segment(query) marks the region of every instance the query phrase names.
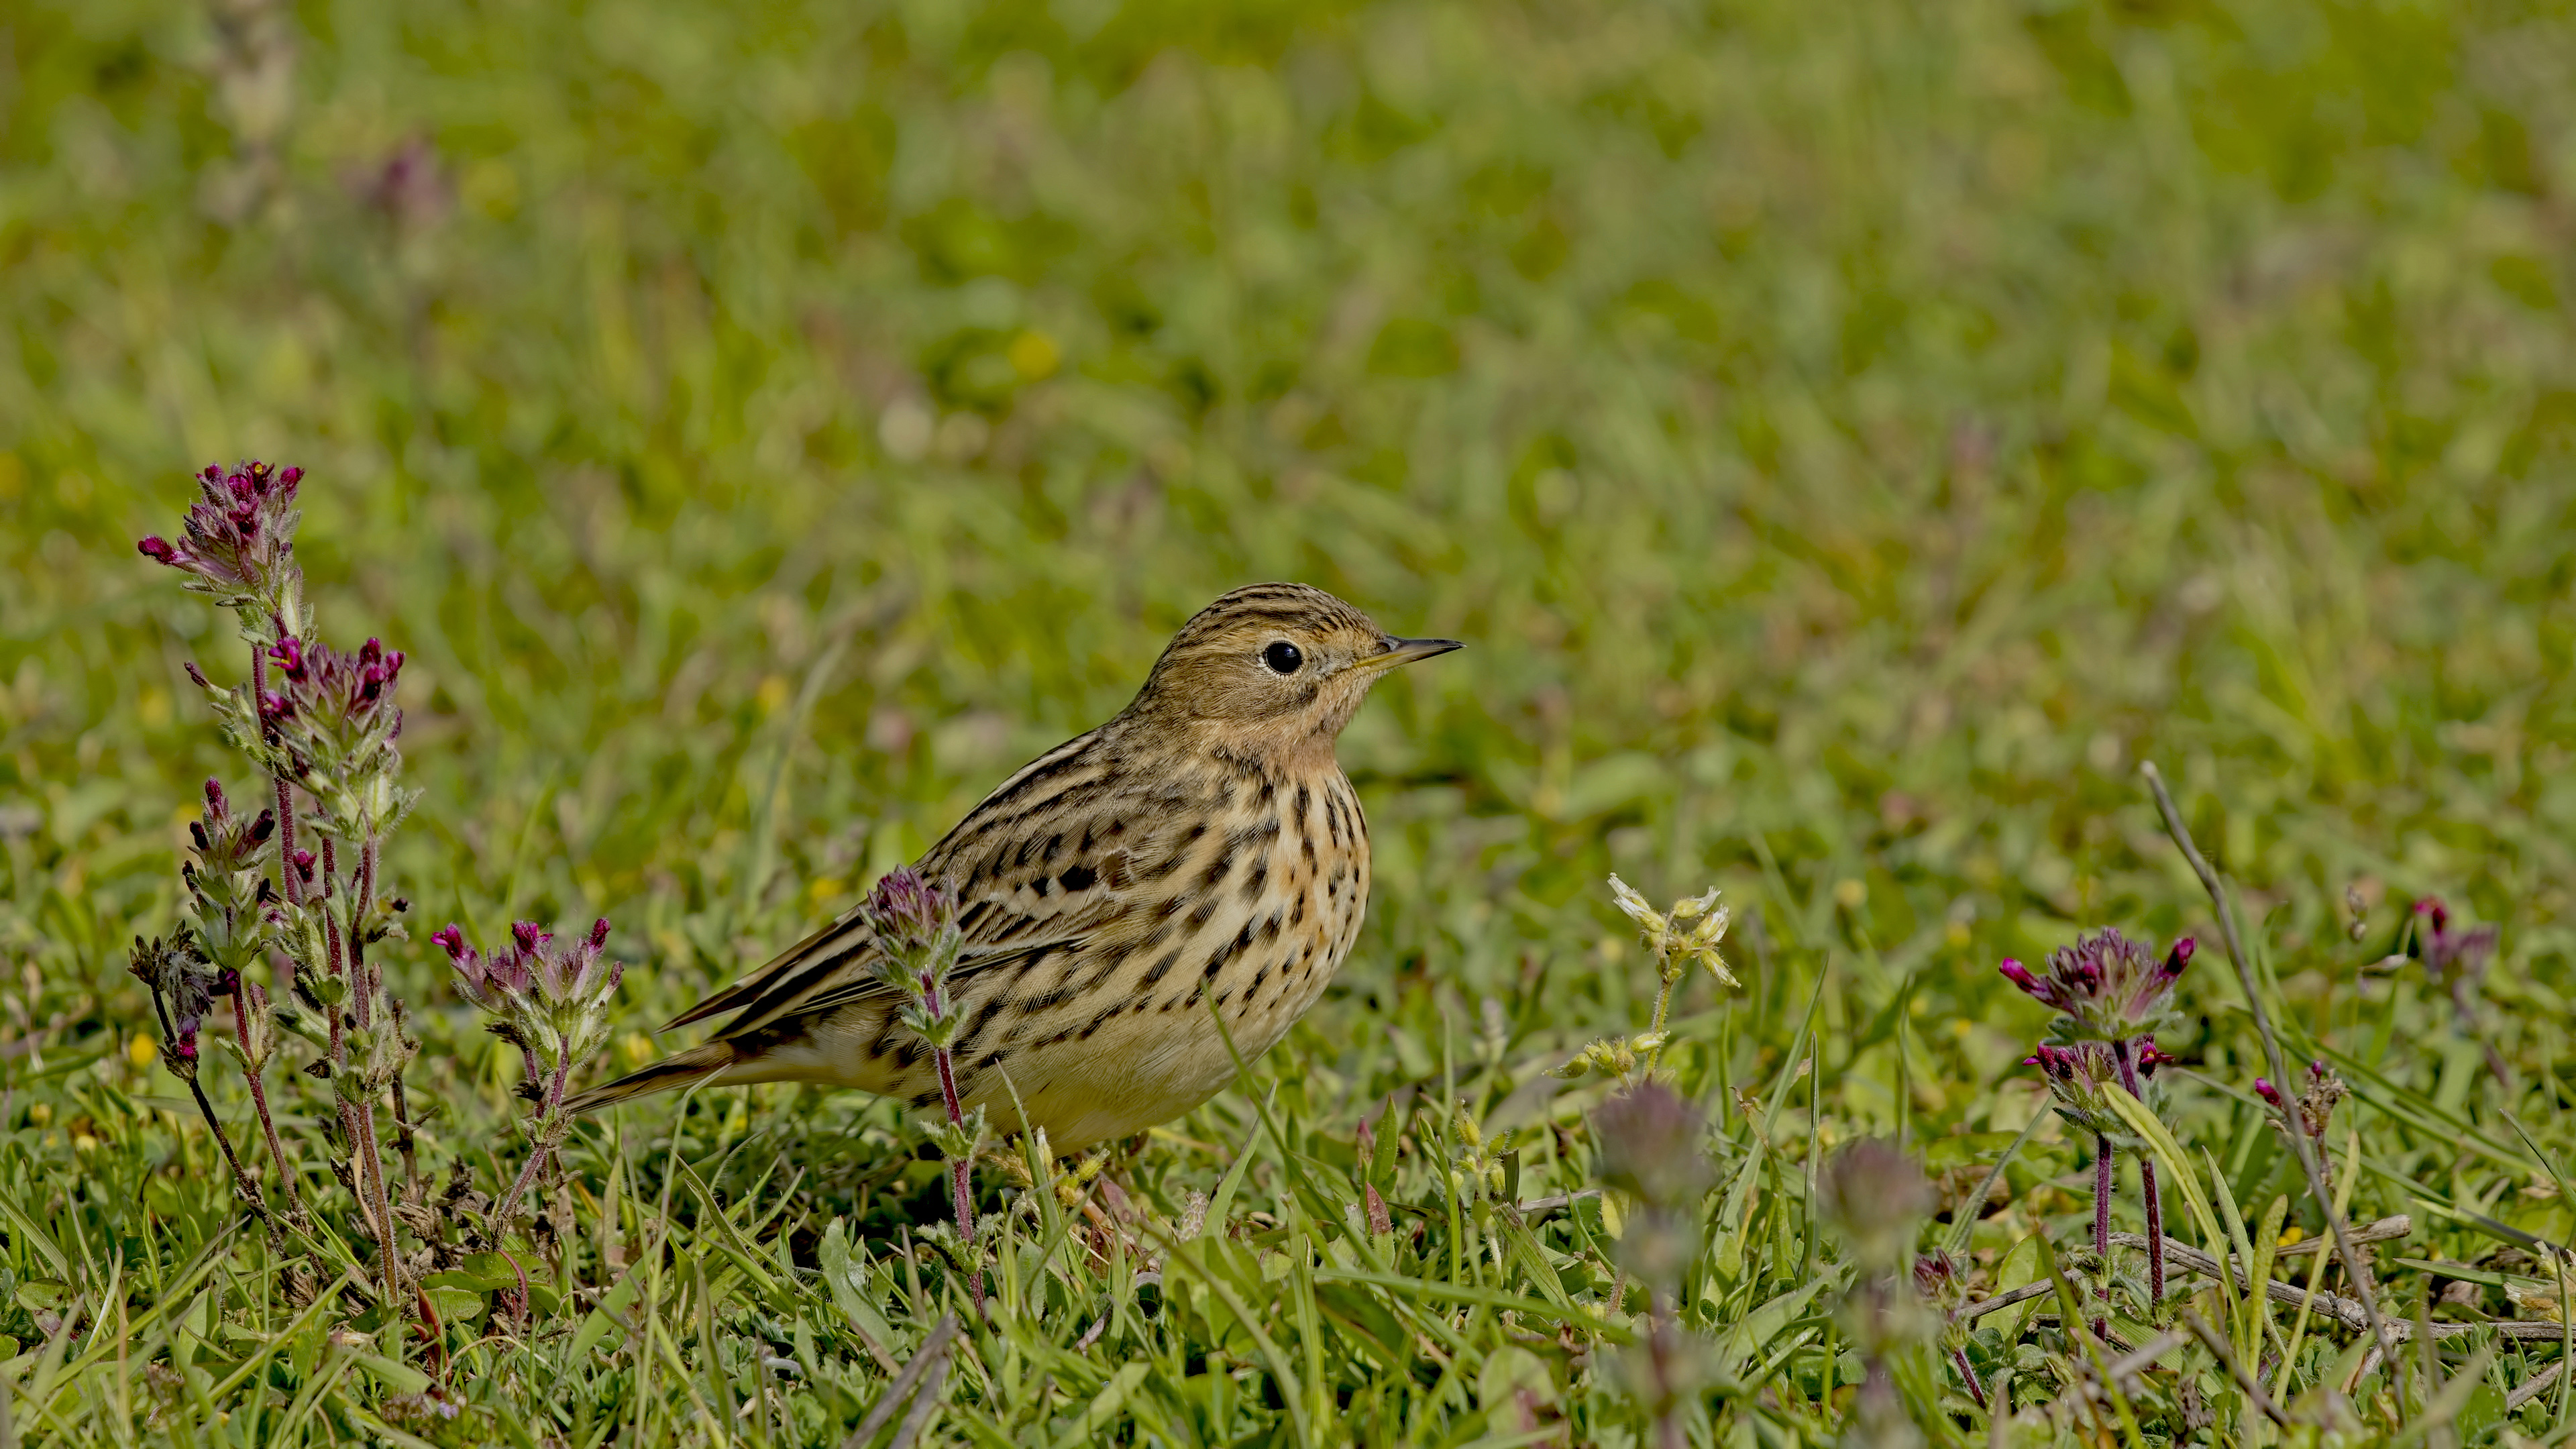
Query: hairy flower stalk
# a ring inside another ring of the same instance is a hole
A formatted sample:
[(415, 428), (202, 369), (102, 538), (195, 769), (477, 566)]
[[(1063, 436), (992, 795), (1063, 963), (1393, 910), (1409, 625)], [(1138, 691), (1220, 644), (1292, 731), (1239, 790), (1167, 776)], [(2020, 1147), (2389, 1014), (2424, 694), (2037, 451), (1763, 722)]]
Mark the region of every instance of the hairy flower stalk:
[(624, 966), (603, 953), (612, 926), (604, 917), (568, 946), (530, 921), (514, 923), (509, 944), (487, 958), (466, 942), (461, 928), (451, 924), (431, 937), (448, 954), (461, 996), (492, 1018), (486, 1029), (520, 1050), (533, 1110), (521, 1125), (530, 1142), (529, 1158), (488, 1218), (501, 1231), (567, 1135), (574, 1117), (564, 1104), (566, 1083), (574, 1066), (588, 1061), (606, 1045), (611, 1029), (609, 1003), (622, 981)]
[[(400, 933), (394, 919), (407, 904), (385, 893), (379, 876), (383, 839), (419, 798), (401, 787), (395, 688), (404, 658), (374, 640), (350, 654), (317, 641), (293, 545), (301, 470), (250, 462), (230, 471), (209, 466), (176, 541), (147, 536), (138, 551), (182, 573), (185, 587), (234, 612), (250, 652), (248, 680), (219, 688), (192, 662), (187, 672), (206, 694), (226, 738), (262, 771), (271, 802), (249, 850), (214, 868), (202, 840), (191, 868), (191, 952), (233, 977), (283, 954), (292, 974), (279, 1002), (254, 985), (233, 995), (239, 1059), (293, 1213), (303, 1215), (268, 1101), (264, 1075), (282, 1027), (312, 1042), (324, 1055), (315, 1072), (331, 1081), (340, 1134), (328, 1147), (335, 1169), (356, 1193), (389, 1303), (409, 1302), (398, 1260), (390, 1188), (377, 1142), (375, 1113), (390, 1093), (401, 1112), (400, 1074), (419, 1049), (368, 948)], [(217, 838), (230, 818), (210, 785), (206, 837)]]
[(2122, 1144), (2137, 1150), (2145, 1212), (2151, 1306), (2163, 1301), (2165, 1282), (2161, 1198), (2153, 1159), (2102, 1098), (2102, 1084), (2113, 1081), (2154, 1111), (2161, 1101), (2153, 1081), (2154, 1068), (2171, 1060), (2157, 1051), (2152, 1034), (2177, 1019), (2172, 990), (2194, 954), (2193, 938), (2180, 937), (2162, 957), (2110, 928), (2051, 953), (2044, 974), (2035, 974), (2016, 960), (2005, 959), (1998, 971), (2020, 989), (2055, 1010), (2050, 1039), (2027, 1063), (2044, 1068), (2058, 1112), (2096, 1135), (2095, 1249), (2107, 1268), (2116, 1154)]
[[(903, 1001), (897, 1016), (931, 1050), (946, 1118), (930, 1135), (950, 1164), (953, 1214), (958, 1241), (969, 1264), (974, 1264), (976, 1233), (971, 1180), (972, 1160), (987, 1130), (984, 1109), (964, 1112), (956, 1085), (951, 1051), (961, 1025), (948, 984), (962, 945), (955, 895), (903, 866), (880, 878), (859, 910), (879, 948), (872, 969)], [(971, 1293), (981, 1301), (980, 1265), (967, 1268)]]

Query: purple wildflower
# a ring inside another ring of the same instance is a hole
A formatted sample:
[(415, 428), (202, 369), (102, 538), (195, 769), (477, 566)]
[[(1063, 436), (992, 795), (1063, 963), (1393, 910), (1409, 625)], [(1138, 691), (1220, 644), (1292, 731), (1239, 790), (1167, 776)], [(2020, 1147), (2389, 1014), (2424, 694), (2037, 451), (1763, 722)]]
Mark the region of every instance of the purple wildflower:
[(2443, 901), (2430, 897), (2416, 901), (2413, 908), (2418, 921), (2423, 961), (2435, 984), (2450, 993), (2465, 1016), (2499, 942), (2499, 930), (2491, 924), (2453, 930), (2451, 915)]
[(300, 586), (300, 573), (293, 564), (291, 536), (297, 519), (293, 501), (303, 474), (299, 468), (278, 469), (254, 460), (229, 473), (210, 465), (198, 477), (201, 498), (190, 509), (177, 542), (153, 534), (138, 541), (139, 552), (191, 576), (187, 587), (213, 595), (228, 606), (263, 605), (274, 611), (289, 583)]
[(954, 899), (908, 866), (890, 871), (876, 882), (863, 908), (873, 929), (882, 937), (926, 942), (952, 922)]
[(477, 1008), (499, 1019), (493, 1029), (552, 1060), (577, 1061), (595, 1052), (608, 1035), (607, 1003), (622, 982), (623, 964), (604, 957), (607, 924), (603, 919), (584, 935), (565, 945), (531, 921), (513, 923), (510, 943), (486, 958), (468, 943), (460, 927), (450, 924), (431, 937), (449, 956), (460, 994)]
[(2079, 936), (2074, 944), (2051, 953), (2044, 974), (2035, 974), (2017, 960), (2005, 959), (1998, 972), (2027, 994), (2060, 1013), (2053, 1032), (2061, 1040), (2119, 1041), (2146, 1035), (2173, 1016), (2172, 989), (2193, 955), (2194, 943), (2189, 937), (2178, 939), (2161, 959), (2144, 944), (2107, 928), (2099, 933)]

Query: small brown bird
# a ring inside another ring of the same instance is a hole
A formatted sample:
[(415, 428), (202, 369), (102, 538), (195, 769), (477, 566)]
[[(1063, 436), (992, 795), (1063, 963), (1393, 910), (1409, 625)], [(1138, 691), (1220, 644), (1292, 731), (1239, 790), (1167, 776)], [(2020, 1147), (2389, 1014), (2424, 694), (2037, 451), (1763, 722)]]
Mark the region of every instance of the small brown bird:
[[(1164, 650), (1138, 695), (1119, 716), (1025, 764), (914, 864), (920, 875), (957, 895), (964, 943), (954, 982), (963, 1025), (953, 1052), (964, 1107), (985, 1106), (997, 1126), (1016, 1129), (1021, 1107), (1060, 1153), (1136, 1132), (1191, 1111), (1235, 1075), (1209, 1001), (1246, 1059), (1270, 1048), (1316, 1000), (1357, 937), (1371, 880), (1367, 826), (1333, 746), (1371, 686), (1392, 667), (1460, 648), (1456, 640), (1391, 638), (1351, 605), (1312, 587), (1277, 582), (1230, 591), (1191, 619)], [(870, 970), (874, 944), (855, 910), (668, 1024), (671, 1028), (738, 1011), (716, 1038), (575, 1098), (583, 1111), (701, 1079), (724, 1083), (796, 1081), (855, 1087), (928, 1106), (940, 1097), (929, 1052), (894, 1016), (896, 997)]]

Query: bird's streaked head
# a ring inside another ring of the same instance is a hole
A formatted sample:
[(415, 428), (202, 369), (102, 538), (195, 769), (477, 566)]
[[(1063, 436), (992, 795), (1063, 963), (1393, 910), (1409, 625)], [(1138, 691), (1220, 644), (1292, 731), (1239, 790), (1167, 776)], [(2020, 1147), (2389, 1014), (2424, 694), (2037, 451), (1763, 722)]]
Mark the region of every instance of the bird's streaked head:
[(1455, 640), (1398, 638), (1387, 634), (1356, 608), (1321, 590), (1295, 582), (1250, 585), (1225, 594), (1188, 621), (1163, 652), (1126, 716), (1201, 735), (1210, 747), (1262, 760), (1286, 761), (1320, 749), (1325, 756), (1373, 683), (1394, 666), (1461, 648)]

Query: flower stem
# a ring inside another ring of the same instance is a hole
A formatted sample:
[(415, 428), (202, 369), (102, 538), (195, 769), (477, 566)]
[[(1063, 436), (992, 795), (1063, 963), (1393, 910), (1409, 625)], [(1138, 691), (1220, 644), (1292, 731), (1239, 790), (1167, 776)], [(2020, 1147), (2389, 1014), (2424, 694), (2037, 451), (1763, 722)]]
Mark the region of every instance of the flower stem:
[[(2105, 1299), (2109, 1297), (2110, 1262), (2111, 1202), (2114, 1190), (2116, 1150), (2107, 1136), (2097, 1135), (2096, 1190), (2094, 1225), (2094, 1248), (2100, 1263), (2101, 1285), (2096, 1292)], [(2095, 1338), (2105, 1337), (2106, 1320), (2098, 1315), (2092, 1324)]]
[[(231, 1170), (237, 1189), (256, 1216), (274, 1232), (275, 1225), (269, 1218), (262, 1196), (243, 1167), (226, 1132), (198, 1081), (194, 1063), (185, 1071), (173, 1071), (189, 1084), (192, 1096), (211, 1132), (216, 1139)], [(176, 1041), (177, 1037), (159, 990), (152, 991), (153, 1006), (161, 1027), (164, 1043)]]
[(396, 1132), (395, 1147), (405, 1166), (407, 1187), (417, 1199), (421, 1184), (412, 1118), (408, 1108), (405, 1084), (399, 1072), (392, 1080), (392, 1109)]
[(1988, 1402), (1983, 1384), (1964, 1348), (1954, 1346), (1951, 1351), (1952, 1362), (1961, 1375), (1965, 1386), (1980, 1410), (1992, 1413), (1992, 1407)]
[(531, 1187), (554, 1149), (559, 1145), (569, 1120), (562, 1109), (562, 1100), (568, 1073), (568, 1061), (559, 1061), (547, 1091), (529, 1159), (490, 1216), (497, 1232)]
[[(976, 1235), (971, 1178), (971, 1156), (957, 1158), (950, 1166), (952, 1211), (961, 1243), (972, 1248)], [(966, 1122), (955, 1080), (951, 1049), (934, 1046), (932, 1053), (946, 1113), (951, 1127), (962, 1129)], [(931, 1017), (938, 1018), (944, 1010), (934, 977), (925, 972), (921, 978), (924, 1008)], [(980, 1309), (982, 1301), (982, 1276), (979, 1268), (970, 1274), (970, 1292)]]
[[(971, 1249), (977, 1240), (971, 1183), (971, 1157), (961, 1157), (951, 1164), (952, 1209), (961, 1242)], [(950, 1049), (934, 1048), (933, 1056), (941, 1086), (945, 1108), (952, 1127), (963, 1128), (965, 1119), (955, 1083)], [(970, 1273), (969, 1286), (972, 1297), (980, 1308), (983, 1296), (982, 1276), (979, 1268)]]
[(358, 1025), (366, 1027), (373, 1025), (373, 999), (378, 993), (365, 961), (366, 923), (372, 905), (378, 838), (371, 832), (361, 839), (359, 859), (352, 886), (346, 931), (351, 977)]
[[(1659, 987), (1649, 1027), (1650, 1033), (1659, 1036), (1665, 1031), (1671, 1000), (1678, 982), (1683, 974), (1679, 962), (1662, 958), (1658, 961)], [(1648, 1052), (1645, 1064), (1645, 1073), (1650, 1077), (1660, 1060), (1661, 1042)]]
[(394, 1219), (392, 1215), (374, 1129), (374, 1114), (372, 1100), (364, 1112), (344, 1103), (344, 1118), (354, 1129), (352, 1142), (359, 1189), (366, 1195), (365, 1208), (373, 1222), (378, 1239), (380, 1266), (384, 1279), (387, 1305), (400, 1309), (402, 1297), (402, 1285), (397, 1260)]
[(193, 1098), (224, 1154), (238, 1189), (253, 1214), (274, 1231), (275, 1225), (270, 1218), (262, 1196), (242, 1165), (229, 1138), (195, 1076), (186, 1077)]
[[(255, 1069), (245, 1059), (244, 1074), (269, 1151), (278, 1173), (290, 1216), (301, 1223), (304, 1213), (294, 1178), (287, 1163), (266, 1096), (262, 1071)], [(233, 1000), (238, 1042), (249, 1043), (251, 1035), (245, 999), (252, 987), (246, 982), (236, 987)]]
[[(2145, 1215), (2150, 1284), (2150, 1306), (2160, 1304), (2164, 1295), (2165, 1269), (2159, 1184), (2152, 1155), (2142, 1152), (2139, 1161)], [(2123, 1087), (2130, 1095), (2143, 1101), (2140, 1082), (2135, 1065), (2133, 1042), (2124, 1039), (2114, 1042), (2115, 1055), (2121, 1074)]]
[[(327, 904), (334, 893), (336, 870), (335, 841), (326, 833), (320, 841), (320, 877), (316, 894), (319, 901), (324, 902), (321, 911), (325, 935), (325, 965), (330, 977), (345, 981), (347, 977), (342, 941), (337, 921)], [(347, 1070), (347, 1055), (343, 1032), (345, 1004), (334, 1004), (326, 1011), (329, 1057), (335, 1071)]]

